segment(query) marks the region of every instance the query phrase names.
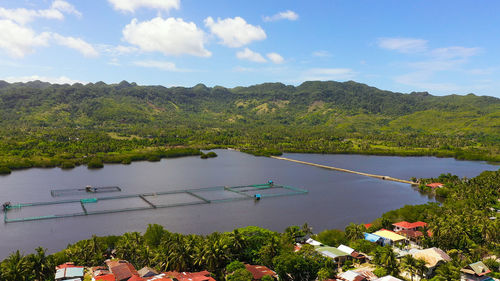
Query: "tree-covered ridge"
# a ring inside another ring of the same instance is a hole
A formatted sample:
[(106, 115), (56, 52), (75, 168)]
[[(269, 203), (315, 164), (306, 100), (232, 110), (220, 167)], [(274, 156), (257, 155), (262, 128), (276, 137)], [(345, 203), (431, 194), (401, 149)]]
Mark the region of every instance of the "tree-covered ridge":
[(55, 85), (38, 81), (26, 83), (0, 83), (0, 153), (6, 160), (0, 166), (11, 166), (23, 159), (65, 157), (70, 159), (97, 153), (113, 153), (168, 146), (211, 147), (236, 147), (250, 152), (266, 154), (275, 151), (298, 152), (357, 153), (411, 155), (435, 155), (467, 159), (500, 160), (500, 98), (470, 95), (464, 96), (455, 95), (440, 97), (424, 93), (405, 94), (386, 91), (355, 82), (306, 82), (296, 87), (277, 83), (269, 83), (246, 87), (226, 88), (218, 86), (210, 87), (200, 84), (190, 88), (181, 87), (143, 86), (126, 82), (108, 85), (102, 82), (93, 84)]
[[(183, 234), (169, 232), (159, 225), (149, 225), (145, 233), (131, 232), (118, 236), (96, 237), (78, 242), (57, 253), (48, 256), (42, 248), (38, 248), (35, 253), (24, 256), (18, 250), (0, 263), (0, 281), (41, 280), (53, 280), (54, 266), (69, 261), (86, 266), (102, 265), (104, 261), (113, 251), (117, 258), (129, 260), (137, 269), (147, 265), (160, 271), (194, 271), (207, 270), (215, 274), (217, 280), (249, 280), (229, 278), (232, 272), (236, 272), (239, 262), (265, 265), (276, 271), (281, 280), (302, 281), (324, 280), (335, 276), (340, 267), (333, 260), (323, 256), (310, 245), (303, 245), (299, 251), (294, 250), (297, 241), (303, 241), (304, 236), (312, 234), (309, 226), (305, 223), (302, 227), (291, 226), (281, 233), (253, 226), (236, 229), (230, 232), (205, 235)], [(383, 247), (363, 239), (363, 233), (376, 231), (382, 228), (391, 229), (393, 223), (403, 220), (410, 221), (424, 221), (428, 223), (428, 228), (423, 230), (424, 235), (421, 242), (424, 248), (437, 247), (445, 251), (452, 258), (450, 262), (440, 265), (431, 281), (452, 280), (459, 280), (460, 268), (482, 259), (492, 270), (491, 276), (500, 276), (498, 263), (492, 256), (500, 257), (500, 220), (490, 218), (497, 216), (500, 209), (500, 171), (485, 172), (472, 179), (460, 179), (456, 176), (444, 175), (440, 178), (449, 190), (447, 196), (442, 204), (433, 203), (405, 207), (385, 213), (382, 217), (374, 221), (368, 230), (364, 225), (349, 224), (344, 230), (323, 230), (312, 237), (327, 245), (336, 247), (341, 244), (348, 245), (357, 251), (372, 256), (371, 263), (375, 268), (374, 273), (381, 276), (388, 274), (396, 276), (405, 271), (411, 274), (411, 280), (418, 275), (424, 281), (425, 264), (407, 256), (398, 258), (394, 248), (387, 246)], [(359, 266), (356, 262), (348, 261), (341, 266), (344, 271)]]

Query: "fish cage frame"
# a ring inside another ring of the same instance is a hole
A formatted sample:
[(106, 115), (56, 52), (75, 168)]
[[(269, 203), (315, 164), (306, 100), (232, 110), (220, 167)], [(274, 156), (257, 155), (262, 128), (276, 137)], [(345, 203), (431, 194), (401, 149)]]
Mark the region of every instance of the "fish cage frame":
[[(104, 214), (157, 209), (185, 206), (207, 204), (220, 203), (245, 200), (259, 200), (263, 198), (277, 197), (307, 194), (307, 190), (284, 185), (277, 185), (270, 181), (269, 183), (261, 184), (234, 186), (220, 186), (191, 189), (184, 189), (168, 191), (122, 195), (103, 197), (72, 199), (29, 203), (9, 204), (4, 208), (4, 223), (8, 223), (32, 221), (63, 218)], [(80, 203), (83, 212), (42, 216), (37, 216), (9, 219), (8, 216), (9, 210), (15, 209), (19, 209), (37, 206), (46, 206), (62, 204), (73, 204)], [(126, 199), (128, 198), (139, 198), (145, 202), (147, 206), (125, 208), (121, 208), (106, 210), (88, 211), (85, 205), (105, 201), (121, 199)], [(148, 197), (167, 195), (172, 195), (175, 194), (187, 194), (198, 201), (167, 204), (155, 204), (148, 199)], [(235, 193), (242, 196), (237, 197), (218, 199), (208, 199), (197, 192), (224, 191)], [(258, 191), (268, 190), (271, 189), (283, 189), (287, 192), (268, 194), (259, 194), (252, 195), (247, 193)]]

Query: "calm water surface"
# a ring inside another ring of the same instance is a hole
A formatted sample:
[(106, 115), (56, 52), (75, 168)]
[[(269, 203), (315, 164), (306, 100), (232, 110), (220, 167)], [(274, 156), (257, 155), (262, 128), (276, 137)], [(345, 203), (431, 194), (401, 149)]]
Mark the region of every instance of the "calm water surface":
[[(134, 194), (138, 193), (214, 186), (264, 183), (271, 178), (277, 183), (306, 189), (310, 192), (306, 195), (263, 199), (259, 202), (243, 201), (121, 213), (7, 224), (0, 222), (0, 259), (4, 258), (11, 252), (18, 249), (28, 253), (38, 246), (46, 247), (51, 253), (62, 249), (70, 243), (89, 238), (92, 234), (103, 235), (118, 235), (130, 231), (144, 231), (149, 223), (158, 223), (173, 232), (205, 234), (217, 231), (229, 231), (237, 227), (255, 225), (282, 232), (287, 226), (309, 223), (315, 232), (331, 228), (344, 228), (349, 222), (368, 223), (385, 212), (409, 204), (422, 204), (433, 200), (416, 191), (407, 184), (395, 183), (268, 158), (252, 156), (234, 151), (217, 150), (218, 158), (203, 160), (198, 157), (188, 157), (173, 159), (164, 159), (160, 162), (136, 162), (129, 165), (106, 165), (103, 169), (89, 170), (83, 166), (71, 170), (51, 169), (32, 169), (14, 172), (7, 176), (0, 176), (0, 202), (10, 201), (14, 203), (45, 201), (65, 198), (51, 198), (50, 190), (76, 187), (117, 185), (123, 189), (122, 193)], [(496, 170), (500, 167), (481, 162), (459, 161), (453, 159), (428, 157), (396, 157), (348, 155), (284, 154), (290, 158), (405, 179), (412, 177), (435, 177), (442, 173), (450, 173), (462, 176), (473, 177), (486, 170)], [(39, 211), (53, 214), (82, 211), (81, 209), (67, 206), (51, 206), (27, 211), (34, 212), (22, 214), (36, 216)], [(131, 200), (116, 201), (106, 207), (129, 207), (142, 203)], [(107, 197), (117, 193), (99, 194)]]

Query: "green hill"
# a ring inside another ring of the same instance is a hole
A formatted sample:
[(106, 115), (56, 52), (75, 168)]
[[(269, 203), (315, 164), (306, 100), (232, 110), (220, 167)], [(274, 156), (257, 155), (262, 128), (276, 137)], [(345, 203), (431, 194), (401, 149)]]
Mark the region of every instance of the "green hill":
[(169, 146), (197, 147), (230, 146), (257, 152), (285, 151), (306, 152), (398, 154), (403, 155), (436, 155), (470, 159), (499, 160), (500, 128), (500, 99), (492, 97), (469, 95), (434, 96), (425, 92), (405, 94), (386, 91), (355, 82), (306, 82), (296, 87), (279, 83), (268, 83), (246, 87), (226, 88), (217, 86), (212, 88), (199, 84), (191, 88), (178, 87), (142, 86), (124, 81), (110, 85), (100, 82), (94, 84), (54, 85), (40, 81), (10, 84), (0, 80), (0, 155), (12, 161), (2, 160), (4, 165), (12, 166), (13, 159), (60, 158), (74, 159), (99, 153), (106, 155)]

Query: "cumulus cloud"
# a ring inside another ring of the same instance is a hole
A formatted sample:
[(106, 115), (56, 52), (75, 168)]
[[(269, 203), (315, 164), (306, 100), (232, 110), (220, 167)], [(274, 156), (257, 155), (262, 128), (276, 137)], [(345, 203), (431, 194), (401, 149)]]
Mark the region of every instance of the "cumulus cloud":
[(133, 19), (130, 24), (126, 25), (122, 32), (124, 40), (131, 44), (138, 46), (142, 51), (151, 52), (160, 52), (166, 55), (181, 55), (185, 54), (204, 57), (210, 57), (212, 53), (205, 49), (204, 45), (205, 37), (205, 33), (192, 22), (186, 22), (180, 18), (170, 18), (164, 19), (159, 16), (148, 21), (139, 22), (137, 19)]
[(86, 57), (95, 57), (100, 56), (98, 52), (93, 46), (82, 39), (80, 38), (70, 37), (66, 37), (55, 33), (52, 35), (55, 41), (60, 45), (62, 45), (72, 49), (75, 49)]
[(349, 80), (354, 78), (356, 74), (352, 69), (346, 68), (311, 68), (313, 69), (306, 70), (303, 74), (302, 80), (314, 80), (312, 81), (321, 80)]
[(218, 18), (216, 22), (212, 17), (205, 18), (205, 26), (209, 28), (212, 34), (216, 35), (221, 41), (220, 43), (226, 46), (235, 48), (236, 47), (240, 47), (248, 44), (254, 41), (263, 40), (267, 37), (265, 31), (259, 26), (255, 26), (247, 23), (244, 19), (240, 17), (222, 19)]
[(244, 50), (237, 52), (236, 56), (240, 59), (247, 60), (254, 62), (263, 63), (267, 62), (267, 61), (260, 53), (256, 52), (253, 51), (248, 48), (245, 48)]
[(164, 61), (142, 60), (144, 61), (137, 61), (133, 62), (134, 65), (144, 67), (151, 68), (155, 68), (166, 71), (177, 72), (184, 72), (188, 71), (184, 69), (180, 69), (176, 67), (175, 63)]
[(180, 0), (108, 0), (115, 10), (134, 13), (138, 8), (148, 8), (166, 11), (168, 12), (172, 9), (180, 9)]
[(46, 32), (40, 34), (36, 34), (33, 30), (27, 27), (22, 26), (10, 20), (0, 20), (0, 49), (3, 49), (9, 55), (13, 57), (20, 58), (24, 57), (26, 54), (33, 53), (35, 47), (44, 46), (48, 46), (50, 37), (51, 37), (50, 33)]
[(266, 55), (273, 63), (280, 64), (284, 62), (284, 59), (280, 54), (273, 52), (271, 53), (269, 53)]
[(378, 42), (378, 46), (383, 49), (394, 50), (403, 53), (415, 53), (422, 52), (427, 50), (427, 40), (411, 38), (379, 38)]
[(50, 77), (35, 75), (31, 75), (33, 76), (10, 77), (2, 78), (2, 80), (4, 80), (10, 83), (20, 82), (24, 82), (37, 81), (37, 80), (54, 84), (69, 84), (80, 83), (85, 84), (88, 82), (85, 82), (77, 80), (72, 79), (65, 76), (55, 77)]
[(0, 6), (0, 18), (7, 19), (15, 22), (19, 24), (24, 25), (38, 18), (53, 19), (60, 20), (64, 19), (64, 13), (73, 14), (79, 17), (82, 15), (74, 6), (65, 1), (61, 0), (55, 0), (49, 9), (40, 9), (38, 10), (21, 8), (11, 9), (7, 9)]
[(266, 16), (263, 18), (266, 22), (282, 20), (284, 19), (294, 21), (298, 19), (299, 17), (299, 15), (293, 11), (289, 10), (281, 12), (280, 12), (272, 16)]

